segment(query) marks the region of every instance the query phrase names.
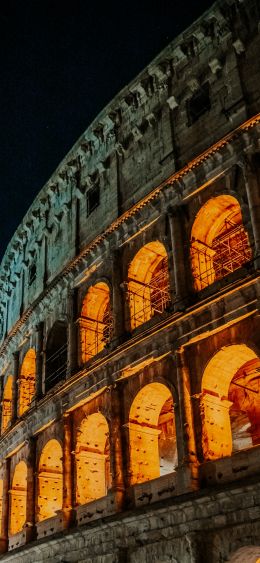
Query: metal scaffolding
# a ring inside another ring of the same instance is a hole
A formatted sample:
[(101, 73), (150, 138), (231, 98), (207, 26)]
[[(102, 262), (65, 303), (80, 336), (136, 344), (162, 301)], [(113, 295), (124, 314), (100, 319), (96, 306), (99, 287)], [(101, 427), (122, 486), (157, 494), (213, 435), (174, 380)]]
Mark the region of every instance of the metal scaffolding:
[(12, 399), (8, 399), (4, 398), (2, 404), (2, 429), (4, 429), (5, 430), (12, 417)]
[(24, 403), (27, 405), (29, 405), (34, 395), (35, 391), (35, 373), (31, 373), (33, 374), (27, 374), (26, 376), (22, 375), (21, 374), (19, 378), (20, 394), (20, 402)]
[(80, 325), (81, 331), (81, 348), (82, 354), (85, 358), (85, 362), (86, 361), (94, 356), (98, 353), (111, 341), (113, 330), (113, 321), (111, 309), (109, 304), (106, 309), (102, 320), (96, 320), (96, 319), (84, 316), (81, 316), (78, 321)]
[(168, 267), (168, 262), (167, 258), (163, 258), (154, 271), (149, 283), (145, 283), (129, 277), (127, 284), (127, 297), (130, 304), (131, 322), (134, 328), (147, 321), (155, 315), (163, 313), (163, 312), (170, 303), (170, 291)]
[(249, 243), (248, 236), (242, 224), (238, 224), (226, 219), (224, 229), (219, 236), (214, 238), (211, 247), (198, 240), (192, 241), (192, 251), (193, 273), (194, 279), (198, 281), (199, 289), (203, 288), (235, 271), (251, 259), (252, 255), (251, 249)]

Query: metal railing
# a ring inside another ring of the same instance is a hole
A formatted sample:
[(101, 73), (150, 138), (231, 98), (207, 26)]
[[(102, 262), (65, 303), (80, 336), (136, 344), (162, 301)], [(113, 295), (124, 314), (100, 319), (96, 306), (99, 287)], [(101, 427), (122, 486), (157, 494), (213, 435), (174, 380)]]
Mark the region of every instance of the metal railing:
[(94, 356), (100, 352), (111, 340), (113, 332), (113, 320), (111, 310), (109, 306), (105, 312), (102, 320), (96, 320), (96, 319), (84, 316), (81, 316), (78, 321), (80, 325), (81, 341), (81, 349), (82, 357), (83, 361), (86, 361)]
[(215, 281), (219, 280), (238, 269), (252, 258), (252, 251), (249, 244), (248, 236), (242, 224), (236, 224), (231, 221), (225, 220), (225, 231), (215, 238), (212, 243), (211, 247), (198, 240), (193, 241), (191, 247), (192, 272), (195, 282), (197, 281), (197, 289), (202, 289)]
[(149, 283), (144, 283), (136, 279), (128, 278), (127, 284), (127, 297), (129, 302), (132, 328), (135, 328), (147, 321), (157, 314), (162, 314), (169, 304), (170, 302), (170, 289), (168, 267), (168, 263), (167, 258), (164, 258), (159, 265), (153, 274)]
[(66, 374), (67, 366), (67, 342), (59, 348), (53, 352), (50, 356), (46, 355), (45, 376), (45, 391), (48, 391), (52, 387), (65, 378)]

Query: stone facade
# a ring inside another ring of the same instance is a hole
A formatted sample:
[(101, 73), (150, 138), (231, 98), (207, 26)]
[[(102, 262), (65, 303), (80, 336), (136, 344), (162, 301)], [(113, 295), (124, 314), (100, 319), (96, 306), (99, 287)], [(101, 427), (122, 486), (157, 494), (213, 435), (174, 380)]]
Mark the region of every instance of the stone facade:
[(258, 0), (217, 0), (209, 11), (169, 45), (141, 74), (112, 100), (81, 137), (36, 198), (8, 246), (1, 265), (0, 338), (1, 409), (0, 466), (0, 560), (20, 563), (45, 562), (114, 563), (118, 562), (235, 563), (260, 561), (260, 394), (259, 268), (260, 264), (260, 67), (260, 12)]

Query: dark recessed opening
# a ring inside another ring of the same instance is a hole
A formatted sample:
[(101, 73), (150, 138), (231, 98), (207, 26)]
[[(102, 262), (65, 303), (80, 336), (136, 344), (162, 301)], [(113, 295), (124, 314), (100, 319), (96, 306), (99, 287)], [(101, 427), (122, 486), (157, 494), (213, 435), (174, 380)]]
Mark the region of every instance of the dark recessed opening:
[(28, 281), (30, 287), (32, 284), (36, 278), (36, 264), (34, 263), (30, 266), (29, 271), (29, 277)]
[(45, 392), (49, 391), (52, 387), (64, 379), (66, 375), (67, 361), (67, 326), (65, 322), (61, 321), (56, 321), (51, 330), (47, 339), (46, 352), (45, 381)]
[(87, 192), (87, 214), (88, 216), (99, 206), (100, 202), (100, 189), (99, 185), (96, 185)]
[(209, 92), (209, 83), (207, 82), (201, 86), (193, 95), (187, 102), (187, 106), (188, 124), (189, 126), (196, 122), (202, 115), (211, 109), (211, 104)]

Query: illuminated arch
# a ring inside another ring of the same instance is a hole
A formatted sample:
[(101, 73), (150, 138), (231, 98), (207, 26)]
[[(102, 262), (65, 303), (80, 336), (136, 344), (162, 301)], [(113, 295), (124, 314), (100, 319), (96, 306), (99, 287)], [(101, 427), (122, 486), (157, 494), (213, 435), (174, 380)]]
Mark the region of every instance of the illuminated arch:
[(260, 361), (254, 351), (244, 344), (225, 346), (213, 356), (207, 365), (202, 378), (202, 388), (201, 407), (203, 430), (202, 440), (205, 459), (216, 459), (220, 457), (231, 455), (232, 451), (260, 443), (260, 378)]
[(38, 521), (39, 521), (56, 516), (57, 511), (62, 510), (63, 492), (63, 477), (62, 454), (62, 449), (60, 443), (55, 439), (50, 439), (43, 449), (40, 457), (38, 475)]
[(129, 300), (131, 329), (136, 328), (145, 322), (151, 319), (155, 314), (163, 312), (170, 301), (168, 261), (166, 249), (163, 244), (158, 241), (153, 241), (142, 247), (137, 253), (130, 264), (128, 272), (128, 294)]
[(104, 416), (100, 413), (94, 413), (86, 418), (82, 421), (77, 433), (76, 452), (76, 500), (77, 504), (84, 504), (91, 501), (106, 495), (111, 483), (110, 468), (109, 437), (109, 431), (108, 424)]
[(12, 482), (12, 487), (10, 493), (10, 514), (9, 531), (10, 535), (16, 534), (22, 530), (26, 520), (27, 496), (27, 475), (28, 471), (26, 463), (24, 461), (20, 461), (16, 466), (15, 469)]
[(110, 340), (112, 332), (112, 320), (110, 304), (110, 291), (108, 285), (103, 282), (99, 282), (89, 288), (84, 298), (79, 322), (80, 326), (81, 354), (82, 363), (84, 363), (94, 356), (99, 353)]
[(6, 430), (10, 423), (12, 418), (12, 404), (13, 388), (12, 390), (13, 384), (13, 377), (10, 375), (7, 380), (4, 389), (2, 403), (2, 422), (1, 429), (3, 433)]
[(58, 320), (54, 324), (51, 329), (48, 336), (46, 348), (45, 382), (45, 391), (47, 391), (65, 378), (67, 367), (67, 325), (65, 321)]
[(252, 254), (247, 233), (244, 228), (242, 220), (241, 208), (237, 199), (230, 195), (220, 195), (207, 201), (200, 210), (196, 217), (192, 228), (191, 237), (191, 264), (194, 281), (194, 286), (196, 290), (200, 290), (206, 287), (215, 281), (220, 279), (239, 268), (245, 263), (251, 259)]
[(165, 474), (173, 472), (177, 462), (177, 455), (175, 421), (173, 410), (173, 400), (171, 392), (165, 385), (156, 382), (147, 385), (141, 389), (135, 398), (130, 409), (129, 422), (130, 456), (130, 462), (131, 484), (139, 483), (153, 479)]
[(36, 364), (36, 354), (34, 349), (29, 349), (26, 354), (23, 360), (20, 372), (19, 379), (19, 416), (23, 415), (30, 406), (30, 405), (35, 393), (35, 386)]

